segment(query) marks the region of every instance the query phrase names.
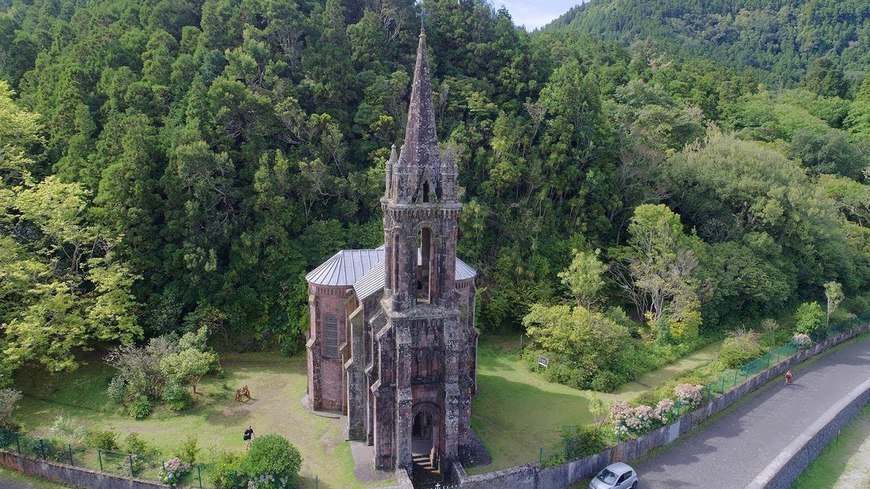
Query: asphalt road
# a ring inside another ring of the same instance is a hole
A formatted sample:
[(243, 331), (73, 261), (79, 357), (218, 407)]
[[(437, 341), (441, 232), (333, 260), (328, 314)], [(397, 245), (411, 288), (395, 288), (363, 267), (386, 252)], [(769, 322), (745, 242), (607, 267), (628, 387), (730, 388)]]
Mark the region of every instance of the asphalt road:
[(791, 371), (795, 374), (792, 386), (773, 382), (742, 404), (701, 429), (688, 435), (650, 457), (633, 463), (640, 477), (639, 489), (680, 489), (695, 488), (718, 489), (743, 489), (791, 442), (809, 425), (836, 402), (870, 377), (870, 338), (828, 353)]

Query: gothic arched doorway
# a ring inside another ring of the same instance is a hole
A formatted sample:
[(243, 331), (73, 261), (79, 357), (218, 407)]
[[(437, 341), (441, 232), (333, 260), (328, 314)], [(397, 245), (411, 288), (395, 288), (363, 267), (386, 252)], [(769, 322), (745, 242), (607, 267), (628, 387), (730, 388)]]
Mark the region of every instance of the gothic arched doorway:
[(440, 434), (439, 423), (439, 411), (437, 406), (428, 402), (423, 402), (414, 407), (413, 411), (413, 421), (411, 433), (412, 437), (412, 453), (416, 455), (421, 455), (430, 456), (432, 448), (437, 445)]

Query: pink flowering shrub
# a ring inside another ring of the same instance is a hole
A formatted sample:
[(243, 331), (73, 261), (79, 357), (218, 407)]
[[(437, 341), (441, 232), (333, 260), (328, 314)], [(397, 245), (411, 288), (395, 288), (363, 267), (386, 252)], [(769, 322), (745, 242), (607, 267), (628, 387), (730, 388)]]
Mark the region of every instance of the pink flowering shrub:
[(795, 345), (802, 349), (809, 348), (813, 343), (812, 339), (806, 334), (802, 333), (798, 333), (793, 336), (792, 341)]
[(700, 404), (703, 399), (703, 386), (690, 384), (678, 384), (674, 390), (674, 394), (680, 405), (694, 407)]
[(625, 439), (645, 433), (658, 426), (660, 422), (655, 410), (651, 406), (643, 405), (634, 408), (623, 402), (619, 402), (612, 407), (610, 414), (611, 421), (616, 437), (620, 439)]
[(660, 400), (655, 408), (655, 415), (657, 420), (662, 424), (668, 424), (674, 421), (677, 417), (676, 406), (673, 400), (666, 398), (661, 400)]
[(177, 485), (183, 475), (189, 472), (191, 468), (191, 465), (183, 461), (177, 457), (175, 457), (164, 463), (160, 476), (160, 481), (171, 486)]

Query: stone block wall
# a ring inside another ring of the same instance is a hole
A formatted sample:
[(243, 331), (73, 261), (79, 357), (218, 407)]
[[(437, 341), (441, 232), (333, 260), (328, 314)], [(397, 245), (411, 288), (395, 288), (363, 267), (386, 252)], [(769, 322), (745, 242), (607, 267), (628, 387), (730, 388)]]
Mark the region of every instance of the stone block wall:
[(33, 459), (9, 452), (0, 451), (0, 465), (8, 469), (79, 488), (98, 489), (167, 489), (171, 486), (157, 482), (130, 478), (112, 474), (103, 473), (79, 467)]

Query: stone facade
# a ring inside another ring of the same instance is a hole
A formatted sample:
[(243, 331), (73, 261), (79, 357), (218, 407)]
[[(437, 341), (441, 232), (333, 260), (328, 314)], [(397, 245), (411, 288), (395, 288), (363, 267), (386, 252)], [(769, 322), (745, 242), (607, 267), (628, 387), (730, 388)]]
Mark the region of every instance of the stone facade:
[(461, 207), (456, 195), (457, 167), (451, 156), (438, 150), (425, 33), (420, 35), (404, 144), (399, 152), (394, 146), (386, 166), (385, 193), (380, 202), (384, 213), (384, 246), (375, 250), (343, 250), (309, 274), (310, 329), (308, 336), (308, 405), (313, 409), (341, 410), (347, 417), (348, 438), (373, 444), (377, 469), (411, 468), (414, 454), (435, 458), (438, 467), (448, 468), (471, 443), (471, 402), (476, 390), (477, 333), (474, 322), (475, 271), (455, 256)]

